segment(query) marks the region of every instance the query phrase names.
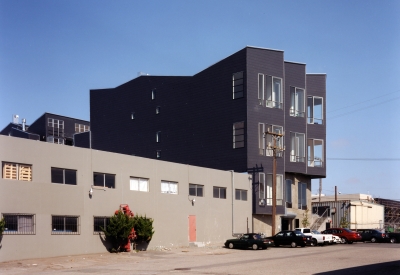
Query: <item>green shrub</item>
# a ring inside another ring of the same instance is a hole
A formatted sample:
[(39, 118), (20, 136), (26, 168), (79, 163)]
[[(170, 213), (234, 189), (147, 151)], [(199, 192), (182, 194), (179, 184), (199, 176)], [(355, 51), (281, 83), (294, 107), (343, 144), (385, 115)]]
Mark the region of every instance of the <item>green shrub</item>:
[(5, 221), (4, 216), (0, 221), (0, 235), (2, 235), (5, 229)]
[(102, 228), (101, 229), (104, 233), (106, 237), (106, 240), (110, 242), (112, 246), (111, 252), (119, 252), (123, 250), (122, 245), (125, 244), (131, 231), (134, 226), (134, 219), (126, 215), (121, 211), (117, 211), (119, 212), (110, 218), (110, 223), (106, 227), (106, 229)]
[(150, 242), (154, 233), (155, 233), (153, 226), (153, 219), (149, 218), (145, 217), (147, 216), (136, 215), (133, 219), (134, 223), (134, 228), (136, 232), (137, 237), (137, 241), (143, 241)]

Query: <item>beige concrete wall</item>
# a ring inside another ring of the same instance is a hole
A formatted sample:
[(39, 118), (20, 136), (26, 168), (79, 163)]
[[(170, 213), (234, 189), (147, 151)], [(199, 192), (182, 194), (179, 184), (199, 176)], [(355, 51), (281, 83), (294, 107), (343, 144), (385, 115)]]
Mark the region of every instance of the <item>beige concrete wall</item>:
[[(0, 178), (0, 213), (34, 214), (36, 219), (36, 235), (4, 235), (1, 242), (0, 261), (76, 254), (105, 252), (106, 250), (99, 235), (93, 233), (93, 216), (112, 216), (121, 204), (128, 204), (135, 214), (145, 215), (154, 219), (155, 234), (148, 249), (159, 247), (185, 246), (189, 245), (188, 235), (188, 215), (196, 215), (197, 242), (221, 244), (234, 233), (243, 233), (247, 231), (247, 219), (251, 228), (251, 182), (247, 174), (232, 173), (228, 171), (222, 171), (99, 151), (47, 143), (5, 136), (0, 136), (0, 161), (31, 164), (33, 180), (28, 182)], [(51, 215), (75, 215), (80, 217), (80, 235), (51, 235)], [(57, 167), (77, 170), (77, 185), (73, 186), (51, 183), (51, 167)], [(89, 191), (93, 182), (93, 172), (116, 174), (116, 189), (93, 188), (93, 197), (89, 198)], [(149, 178), (149, 192), (130, 191), (129, 183), (130, 177)], [(197, 197), (193, 206), (188, 197), (189, 183), (204, 185), (204, 197)], [(178, 182), (178, 194), (161, 194), (161, 180)], [(213, 198), (213, 186), (227, 187), (227, 199)], [(234, 188), (248, 190), (248, 201), (234, 200)]]
[(359, 201), (351, 201), (350, 218), (350, 228), (355, 229), (383, 229), (384, 223), (384, 206), (378, 204)]

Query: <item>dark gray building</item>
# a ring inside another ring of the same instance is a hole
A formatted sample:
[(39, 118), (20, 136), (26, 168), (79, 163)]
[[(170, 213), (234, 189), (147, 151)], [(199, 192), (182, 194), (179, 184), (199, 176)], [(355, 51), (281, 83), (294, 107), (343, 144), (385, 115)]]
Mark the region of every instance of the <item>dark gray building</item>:
[(297, 226), (305, 210), (311, 206), (310, 197), (311, 179), (326, 177), (326, 159), (325, 155), (326, 127), (325, 111), (326, 101), (326, 74), (306, 74), (306, 64), (284, 61), (284, 51), (252, 47), (246, 47), (239, 51), (192, 76), (140, 76), (115, 88), (94, 90), (90, 90), (90, 104), (92, 140), (92, 148), (96, 149), (205, 167), (240, 172), (250, 172), (253, 176), (253, 224), (256, 232), (266, 232), (265, 227), (271, 225), (272, 199), (272, 136), (264, 133), (271, 131), (285, 135), (278, 143), (278, 147), (285, 148), (277, 162), (277, 211), (279, 218), (280, 229), (288, 229)]

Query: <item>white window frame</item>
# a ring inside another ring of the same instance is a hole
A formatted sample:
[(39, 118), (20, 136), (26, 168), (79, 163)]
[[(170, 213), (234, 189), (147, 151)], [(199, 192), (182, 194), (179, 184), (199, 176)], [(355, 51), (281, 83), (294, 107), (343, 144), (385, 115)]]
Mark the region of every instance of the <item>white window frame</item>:
[(146, 178), (130, 177), (130, 190), (133, 191), (145, 192), (149, 192), (149, 179)]
[[(276, 205), (280, 205), (279, 206), (283, 204), (283, 175), (281, 174), (277, 174), (276, 177)], [(274, 174), (267, 174), (266, 177), (266, 205), (272, 205), (272, 189), (273, 181), (272, 183), (273, 175)]]
[(290, 159), (291, 162), (305, 162), (305, 134), (303, 133), (291, 132), (290, 135), (291, 140), (289, 141), (291, 142)]
[(161, 183), (161, 193), (168, 194), (178, 194), (178, 182), (175, 182), (162, 180)]
[[(307, 99), (307, 120), (308, 124), (314, 124), (323, 125), (324, 123), (324, 116), (323, 118), (324, 109), (323, 107), (324, 99), (323, 97), (315, 96), (308, 96)], [(321, 101), (321, 105), (320, 109), (321, 117), (316, 117), (316, 109), (318, 105), (315, 105), (315, 101), (316, 99), (320, 99)]]
[(156, 134), (156, 142), (159, 143), (161, 142), (161, 131), (157, 131)]
[(9, 162), (2, 162), (2, 178), (5, 179), (15, 180), (24, 181), (32, 181), (32, 165), (30, 164), (25, 164)]
[(90, 131), (90, 127), (91, 126), (82, 124), (76, 123), (75, 123), (75, 133), (80, 133)]
[[(271, 78), (270, 84), (269, 81), (265, 81), (267, 82), (266, 95), (266, 107), (273, 108), (277, 108), (282, 109), (283, 107), (283, 82), (282, 78), (271, 76), (265, 76), (268, 78), (266, 79)], [(277, 91), (275, 84), (278, 80), (279, 84), (279, 88)]]
[[(324, 140), (322, 139), (308, 139), (308, 166), (311, 167), (324, 167)], [(321, 156), (316, 156), (316, 146), (321, 146)]]
[(258, 126), (258, 133), (259, 139), (258, 137), (259, 145), (259, 155), (265, 155), (265, 146), (266, 142), (265, 135), (265, 124), (263, 123), (259, 123)]
[(265, 200), (266, 198), (266, 188), (265, 173), (259, 173), (259, 199), (261, 200)]
[(301, 88), (294, 87), (290, 87), (291, 104), (290, 109), (290, 116), (297, 117), (304, 117), (305, 109), (305, 89)]
[[(274, 142), (273, 139), (272, 135), (266, 135), (265, 142), (266, 143), (265, 148), (266, 148), (265, 153), (266, 156), (273, 156), (273, 150), (269, 148), (274, 145), (273, 142)], [(283, 126), (273, 125), (266, 124), (266, 128), (272, 130), (272, 132), (280, 134), (283, 134)], [(281, 148), (285, 147), (283, 146), (284, 142), (283, 137), (282, 137), (278, 139), (277, 142), (276, 146), (280, 148)], [(282, 150), (278, 150), (277, 155), (277, 157), (281, 157), (282, 155)]]
[(265, 83), (264, 85), (265, 78), (264, 74), (260, 74), (259, 72), (258, 77), (258, 98), (260, 102), (260, 105), (264, 105), (264, 101), (265, 97), (264, 91)]

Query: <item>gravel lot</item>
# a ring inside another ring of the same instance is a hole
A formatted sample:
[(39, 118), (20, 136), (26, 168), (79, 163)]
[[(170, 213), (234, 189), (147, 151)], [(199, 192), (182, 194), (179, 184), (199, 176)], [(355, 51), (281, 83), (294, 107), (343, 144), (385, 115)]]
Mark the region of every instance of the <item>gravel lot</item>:
[(156, 250), (115, 254), (96, 254), (25, 260), (0, 263), (0, 274), (89, 274), (93, 273), (104, 274), (141, 274), (145, 275), (156, 274), (245, 274), (358, 274), (366, 275), (371, 274), (400, 274), (400, 244), (360, 243), (350, 244), (331, 245), (322, 247), (291, 248), (287, 247), (271, 248), (267, 250), (231, 250), (218, 246), (198, 248), (188, 247), (182, 247), (170, 249)]

